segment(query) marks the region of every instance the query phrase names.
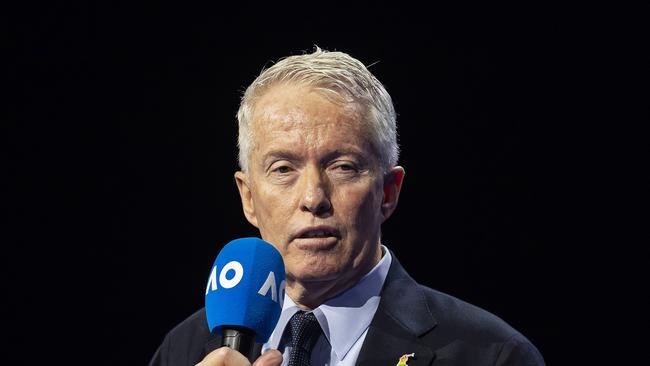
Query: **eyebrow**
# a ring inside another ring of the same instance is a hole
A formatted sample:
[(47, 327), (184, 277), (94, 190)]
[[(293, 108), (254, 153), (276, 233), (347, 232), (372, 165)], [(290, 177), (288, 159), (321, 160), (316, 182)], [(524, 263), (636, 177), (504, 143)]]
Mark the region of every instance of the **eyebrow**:
[(268, 161), (271, 159), (285, 160), (296, 161), (302, 157), (300, 155), (288, 150), (271, 150), (264, 155), (261, 161), (266, 166)]
[(349, 155), (353, 156), (358, 159), (361, 161), (359, 162), (365, 162), (367, 159), (360, 150), (356, 149), (338, 149), (328, 153), (323, 157), (322, 161), (326, 162), (331, 160), (337, 157)]
[[(261, 160), (265, 168), (268, 164), (269, 160), (288, 160), (294, 162), (299, 161), (304, 157), (301, 155), (289, 150), (277, 149), (279, 150), (272, 150), (266, 153)], [(345, 148), (341, 149), (337, 149), (328, 153), (319, 161), (323, 162), (327, 162), (337, 157), (349, 155), (353, 156), (358, 159), (362, 162), (366, 162), (368, 160), (360, 150), (351, 148)]]

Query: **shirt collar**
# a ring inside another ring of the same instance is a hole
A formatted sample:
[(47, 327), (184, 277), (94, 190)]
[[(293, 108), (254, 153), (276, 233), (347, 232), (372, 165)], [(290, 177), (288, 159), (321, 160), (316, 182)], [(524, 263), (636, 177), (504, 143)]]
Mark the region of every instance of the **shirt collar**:
[[(325, 335), (338, 359), (342, 360), (351, 348), (364, 333), (370, 324), (379, 304), (381, 290), (391, 264), (392, 258), (386, 247), (382, 245), (381, 249), (384, 254), (378, 264), (358, 282), (353, 286), (335, 297), (328, 300), (313, 311)], [(263, 347), (263, 352), (270, 348), (278, 349), (280, 345), (285, 328), (291, 317), (300, 309), (289, 296), (285, 296), (282, 311), (277, 324), (269, 340)]]

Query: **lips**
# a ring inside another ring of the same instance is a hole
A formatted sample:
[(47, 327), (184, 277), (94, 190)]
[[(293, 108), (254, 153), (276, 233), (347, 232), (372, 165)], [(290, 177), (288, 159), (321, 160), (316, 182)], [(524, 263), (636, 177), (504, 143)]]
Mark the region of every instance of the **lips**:
[(324, 238), (328, 238), (333, 237), (340, 238), (340, 233), (335, 227), (320, 225), (322, 226), (317, 226), (307, 227), (300, 230), (298, 232), (294, 237), (294, 239), (303, 239)]
[(333, 250), (338, 246), (340, 236), (340, 231), (330, 226), (321, 225), (317, 226), (306, 227), (298, 231), (294, 236), (292, 242), (297, 249), (313, 253), (320, 252), (327, 252)]

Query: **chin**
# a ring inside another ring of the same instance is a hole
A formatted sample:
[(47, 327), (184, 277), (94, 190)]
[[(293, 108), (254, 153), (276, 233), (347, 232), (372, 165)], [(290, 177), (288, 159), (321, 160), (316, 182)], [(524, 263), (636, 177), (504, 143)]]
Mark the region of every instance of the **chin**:
[(295, 271), (291, 271), (296, 280), (300, 282), (318, 282), (336, 280), (340, 275), (340, 269), (327, 266), (313, 266), (307, 265)]

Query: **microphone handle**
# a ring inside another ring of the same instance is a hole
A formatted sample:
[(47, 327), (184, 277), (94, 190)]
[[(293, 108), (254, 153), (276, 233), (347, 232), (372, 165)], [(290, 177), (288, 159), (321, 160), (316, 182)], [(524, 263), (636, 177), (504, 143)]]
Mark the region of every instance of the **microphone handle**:
[(222, 326), (222, 346), (226, 346), (238, 351), (249, 359), (252, 364), (259, 354), (259, 347), (256, 347), (255, 338), (255, 332), (247, 328), (235, 326)]

